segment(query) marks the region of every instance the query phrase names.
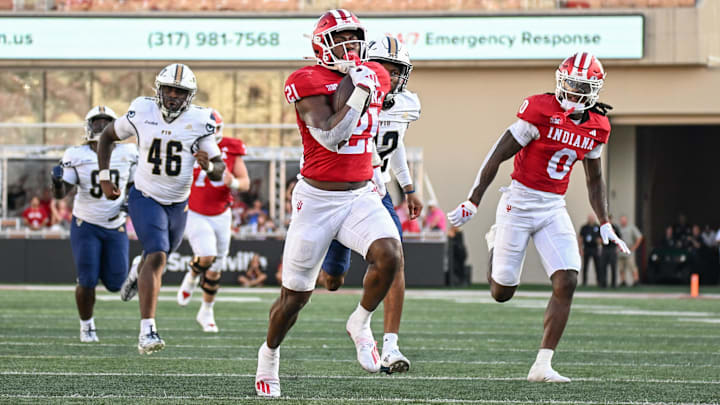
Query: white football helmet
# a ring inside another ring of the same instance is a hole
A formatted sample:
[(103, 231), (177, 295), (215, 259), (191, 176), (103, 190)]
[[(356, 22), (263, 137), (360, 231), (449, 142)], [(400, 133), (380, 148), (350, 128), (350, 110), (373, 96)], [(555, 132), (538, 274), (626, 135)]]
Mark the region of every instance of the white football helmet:
[[(188, 109), (197, 91), (197, 82), (195, 76), (192, 71), (187, 65), (176, 63), (167, 66), (158, 73), (155, 82), (155, 86), (157, 101), (163, 115), (167, 119), (175, 119), (183, 112)], [(188, 95), (178, 109), (174, 111), (169, 110), (165, 105), (163, 97), (162, 87), (172, 87), (182, 89), (188, 91)]]
[(216, 143), (220, 143), (223, 137), (223, 130), (224, 124), (223, 119), (219, 112), (215, 110), (213, 110), (211, 114), (211, 118), (215, 121), (215, 135), (214, 135)]
[(368, 60), (379, 62), (387, 62), (392, 63), (402, 68), (402, 70), (397, 84), (386, 97), (391, 99), (394, 95), (402, 92), (405, 88), (413, 67), (410, 60), (409, 52), (402, 42), (396, 38), (391, 36), (383, 36), (370, 43), (368, 47)]
[(83, 138), (87, 142), (93, 142), (97, 141), (102, 132), (102, 129), (98, 132), (93, 132), (92, 123), (95, 119), (100, 118), (105, 118), (110, 120), (111, 122), (117, 119), (117, 114), (109, 107), (100, 105), (94, 107), (86, 114), (85, 121), (85, 134)]

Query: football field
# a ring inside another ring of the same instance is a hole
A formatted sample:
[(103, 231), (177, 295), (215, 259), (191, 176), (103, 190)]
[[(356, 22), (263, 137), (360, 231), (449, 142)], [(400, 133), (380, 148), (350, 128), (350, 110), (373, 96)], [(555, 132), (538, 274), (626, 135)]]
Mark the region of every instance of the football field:
[[(678, 293), (624, 289), (619, 293), (581, 292), (576, 296), (567, 330), (553, 359), (554, 369), (574, 380), (569, 384), (531, 384), (524, 380), (536, 354), (542, 332), (542, 318), (549, 291), (528, 292), (521, 290), (518, 296), (506, 304), (493, 303), (486, 290), (408, 290), (399, 344), (412, 363), (409, 374), (369, 375), (356, 362), (354, 348), (344, 329), (346, 319), (359, 300), (359, 290), (349, 289), (336, 293), (316, 293), (281, 347), (281, 380), (283, 397), (274, 402), (296, 404), (720, 404), (720, 290), (697, 300)], [(172, 288), (162, 289), (157, 318), (158, 330), (168, 346), (163, 351), (141, 358), (136, 349), (139, 318), (137, 299), (125, 304), (115, 295), (98, 289), (95, 317), (100, 343), (79, 343), (79, 325), (71, 286), (23, 289), (19, 286), (0, 286), (0, 404), (230, 404), (266, 402), (256, 397), (253, 388), (257, 349), (264, 340), (269, 308), (279, 292), (275, 289), (246, 290), (225, 288), (219, 295), (215, 311), (220, 334), (204, 334), (194, 320), (199, 304), (196, 296), (186, 309), (176, 305)], [(380, 309), (372, 319), (375, 338), (382, 340), (382, 314)]]

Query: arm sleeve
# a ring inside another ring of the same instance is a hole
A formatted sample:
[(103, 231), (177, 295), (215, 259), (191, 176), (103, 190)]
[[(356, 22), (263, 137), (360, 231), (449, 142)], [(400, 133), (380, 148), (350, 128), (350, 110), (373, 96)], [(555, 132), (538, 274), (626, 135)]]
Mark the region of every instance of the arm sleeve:
[(317, 142), (330, 151), (334, 152), (338, 152), (338, 144), (349, 139), (360, 117), (361, 113), (351, 108), (347, 112), (341, 121), (336, 126), (329, 130), (323, 130), (318, 128), (308, 127), (309, 132)]
[(407, 161), (407, 157), (404, 142), (404, 131), (399, 138), (397, 148), (391, 155), (389, 159), (389, 164), (401, 187), (413, 184), (411, 175)]
[(537, 127), (529, 122), (522, 119), (519, 119), (507, 128), (515, 139), (520, 145), (524, 147), (528, 144), (533, 140), (538, 139), (540, 135)]
[(221, 155), (221, 152), (213, 136), (205, 136), (200, 138), (198, 142), (198, 146), (200, 150), (207, 152), (210, 159)]
[(602, 143), (598, 143), (593, 150), (592, 150), (585, 155), (585, 158), (592, 159), (597, 159), (601, 157), (602, 152), (603, 148), (603, 144)]

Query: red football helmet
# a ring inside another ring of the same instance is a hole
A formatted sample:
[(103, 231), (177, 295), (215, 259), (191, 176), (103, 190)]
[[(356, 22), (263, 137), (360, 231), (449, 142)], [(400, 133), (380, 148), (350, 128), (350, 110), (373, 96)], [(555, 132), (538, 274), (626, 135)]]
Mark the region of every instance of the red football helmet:
[[(599, 98), (599, 92), (603, 85), (606, 74), (600, 61), (594, 56), (588, 52), (579, 52), (564, 60), (559, 66), (556, 72), (556, 97), (559, 103), (567, 110), (574, 107), (576, 111), (582, 111), (593, 107)], [(573, 96), (572, 98), (577, 100), (572, 100), (567, 96)]]
[(219, 112), (215, 110), (212, 110), (211, 117), (215, 122), (215, 132), (214, 136), (216, 143), (218, 143), (222, 140), (223, 134), (223, 128), (224, 124), (223, 119)]
[[(319, 19), (314, 29), (312, 37), (312, 46), (317, 63), (331, 69), (340, 71), (344, 73), (351, 67), (366, 59), (365, 43), (366, 31), (364, 27), (353, 13), (344, 9), (336, 9), (325, 12)], [(332, 34), (342, 31), (356, 31), (358, 39), (356, 40), (345, 41), (337, 44), (333, 41)], [(350, 43), (356, 43), (358, 48), (358, 57), (356, 58), (351, 54), (348, 55), (346, 45)], [(344, 58), (339, 58), (334, 55), (333, 49), (342, 46)]]

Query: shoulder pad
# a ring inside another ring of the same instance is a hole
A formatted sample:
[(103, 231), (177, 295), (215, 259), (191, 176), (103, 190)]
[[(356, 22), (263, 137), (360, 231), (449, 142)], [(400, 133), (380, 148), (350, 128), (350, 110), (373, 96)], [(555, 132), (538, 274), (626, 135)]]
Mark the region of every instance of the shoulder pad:
[(92, 155), (93, 153), (87, 145), (80, 145), (71, 147), (66, 150), (63, 156), (61, 165), (64, 167), (75, 167), (80, 166), (86, 164), (96, 162)]
[(126, 115), (129, 119), (133, 119), (137, 113), (142, 113), (150, 111), (155, 108), (158, 108), (157, 103), (155, 98), (149, 97), (139, 97), (133, 100), (128, 108)]
[(246, 146), (242, 140), (237, 138), (233, 138), (223, 137), (219, 145), (220, 148), (227, 148), (227, 153), (238, 156), (243, 156), (247, 154), (247, 150)]
[(337, 85), (344, 76), (337, 72), (318, 65), (314, 65), (304, 67), (290, 74), (285, 83), (285, 97), (287, 102), (291, 104), (303, 98), (315, 95), (329, 95), (335, 92)]
[[(212, 115), (212, 109), (210, 108), (198, 106), (193, 104), (184, 114), (188, 114), (187, 119), (191, 120), (192, 123), (197, 123), (198, 133), (203, 136), (211, 135), (215, 134), (216, 128), (216, 122)], [(194, 124), (192, 128), (195, 128)]]
[(547, 124), (550, 116), (558, 112), (564, 112), (553, 94), (547, 93), (545, 94), (534, 95), (526, 98), (521, 105), (517, 113), (517, 117), (533, 124)]
[(401, 93), (396, 95), (393, 99), (393, 106), (387, 110), (384, 110), (380, 113), (385, 116), (387, 121), (411, 122), (419, 119), (421, 110), (420, 101), (416, 94), (406, 90)]
[(580, 125), (592, 129), (591, 134), (597, 142), (603, 143), (607, 143), (611, 130), (611, 126), (608, 118), (604, 115), (602, 115), (591, 110), (592, 111), (588, 111), (589, 115), (589, 119), (585, 122)]

